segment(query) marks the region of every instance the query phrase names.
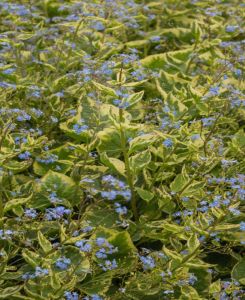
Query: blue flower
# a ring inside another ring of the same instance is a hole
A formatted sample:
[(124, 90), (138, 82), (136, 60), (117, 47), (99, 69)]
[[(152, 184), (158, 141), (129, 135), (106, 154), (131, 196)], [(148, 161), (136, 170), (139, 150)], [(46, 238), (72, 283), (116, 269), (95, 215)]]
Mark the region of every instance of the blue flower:
[(229, 210), (233, 215), (237, 216), (241, 214), (241, 213), (238, 209), (234, 208), (229, 208)]
[(87, 297), (83, 298), (83, 300), (102, 300), (104, 299), (97, 294), (93, 294), (92, 293), (91, 298)]
[(75, 134), (79, 134), (87, 130), (88, 128), (88, 126), (86, 125), (74, 124), (72, 128), (73, 128), (73, 130), (77, 133)]
[(25, 273), (21, 276), (23, 280), (34, 279), (35, 277), (35, 275), (28, 272), (26, 273)]
[(220, 12), (215, 9), (217, 8), (214, 7), (210, 7), (205, 10), (205, 14), (211, 17), (216, 17), (214, 16), (220, 15)]
[(4, 230), (0, 229), (0, 240), (6, 240), (11, 239), (12, 235), (14, 235), (15, 232), (11, 230)]
[(6, 82), (0, 82), (0, 87), (4, 88), (8, 88), (8, 87), (16, 89), (16, 85), (15, 84), (11, 84)]
[(203, 212), (207, 212), (209, 209), (209, 207), (207, 206), (201, 206), (203, 207), (196, 209), (199, 211)]
[(215, 96), (219, 95), (219, 87), (217, 86), (212, 86), (211, 88), (210, 86), (209, 92), (210, 96)]
[(18, 158), (22, 160), (28, 160), (30, 158), (31, 154), (29, 151), (25, 151), (25, 152), (18, 155)]
[(171, 148), (173, 145), (173, 143), (172, 139), (168, 138), (169, 139), (166, 139), (163, 143), (164, 146), (168, 148)]
[(94, 23), (91, 25), (91, 28), (96, 30), (98, 31), (102, 31), (106, 28), (105, 27), (102, 22), (98, 21)]
[(44, 115), (44, 114), (40, 109), (32, 108), (31, 107), (31, 112), (38, 118)]
[(111, 260), (113, 261), (107, 260), (103, 263), (99, 264), (99, 265), (102, 269), (104, 271), (112, 270), (117, 268), (118, 267), (117, 263), (115, 259)]
[(153, 269), (155, 266), (155, 260), (150, 256), (144, 257), (146, 256), (139, 256), (140, 259), (143, 265), (143, 269), (146, 270)]
[(221, 162), (223, 168), (226, 168), (232, 165), (237, 163), (237, 160), (230, 160), (222, 159)]
[(28, 209), (25, 209), (24, 214), (25, 216), (29, 218), (34, 219), (36, 218), (38, 214), (36, 210), (32, 208)]
[(93, 230), (94, 227), (90, 226), (87, 226), (83, 228), (80, 230), (84, 233), (87, 233)]
[(62, 200), (58, 198), (56, 192), (52, 192), (49, 196), (49, 199), (51, 203), (57, 203), (62, 202)]
[(134, 54), (136, 53), (131, 54), (127, 54), (123, 53), (124, 54), (120, 54), (120, 56), (122, 59), (123, 64), (127, 64), (132, 63), (138, 60), (138, 55)]
[(239, 27), (240, 26), (235, 26), (229, 25), (227, 26), (226, 27), (226, 32), (232, 33), (232, 32), (236, 31)]
[(160, 36), (152, 36), (150, 39), (150, 41), (154, 42), (158, 42), (162, 39), (161, 38)]
[(95, 254), (97, 258), (103, 258), (103, 259), (107, 258), (107, 256), (105, 248), (101, 248), (100, 250), (95, 253), (97, 254)]
[(220, 202), (217, 200), (215, 200), (209, 204), (209, 207), (219, 207), (220, 206)]
[(52, 123), (57, 123), (58, 122), (58, 118), (53, 116), (50, 117)]
[(226, 206), (230, 204), (230, 200), (228, 199), (224, 199), (222, 202), (222, 204)]
[(79, 296), (77, 292), (72, 292), (66, 291), (64, 294), (64, 295), (66, 298), (66, 300), (78, 300), (79, 298)]
[(54, 94), (55, 96), (60, 97), (64, 97), (64, 92), (58, 92)]
[(57, 161), (60, 158), (56, 155), (51, 153), (52, 154), (47, 154), (46, 153), (45, 158), (36, 158), (37, 161), (41, 163), (47, 164), (51, 164)]
[(105, 244), (107, 242), (105, 238), (98, 237), (97, 239), (96, 237), (96, 242), (97, 246), (101, 246)]
[(212, 125), (214, 120), (214, 118), (212, 117), (208, 117), (210, 118), (203, 118), (201, 119), (203, 124), (203, 126), (206, 126), (204, 127)]
[(60, 219), (64, 217), (64, 215), (69, 215), (71, 212), (71, 210), (66, 208), (62, 206), (57, 206), (59, 207), (51, 208), (46, 209), (45, 213), (44, 218), (50, 221)]
[(127, 190), (121, 191), (118, 192), (118, 194), (125, 198), (126, 201), (129, 201), (131, 198), (131, 192), (128, 188)]
[(243, 220), (240, 224), (240, 229), (241, 231), (245, 231), (245, 222)]
[(62, 257), (58, 259), (55, 264), (56, 267), (62, 270), (66, 270), (69, 266), (71, 264), (71, 260), (70, 259), (65, 257)]
[(236, 76), (240, 77), (242, 74), (242, 70), (240, 69), (235, 69), (234, 72)]
[(2, 71), (3, 74), (8, 75), (12, 74), (15, 70), (15, 68), (8, 68), (10, 69), (6, 69)]
[(81, 241), (77, 241), (75, 244), (75, 246), (76, 246), (83, 252), (88, 252), (88, 253), (92, 251), (92, 247), (90, 243), (89, 244), (87, 240), (79, 240)]
[(114, 99), (116, 100), (113, 100), (113, 104), (114, 104), (119, 107), (119, 108), (124, 109), (128, 107), (129, 107), (130, 104), (128, 102), (124, 102), (118, 99)]
[(34, 276), (37, 277), (41, 277), (45, 276), (49, 274), (49, 270), (45, 268), (42, 268), (38, 266), (35, 268), (35, 271)]
[(27, 114), (27, 113), (23, 111), (19, 111), (20, 114), (17, 116), (16, 120), (20, 122), (25, 121), (29, 121), (31, 118), (31, 116)]
[(127, 208), (125, 206), (121, 206), (121, 204), (120, 203), (116, 203), (114, 204), (116, 208), (115, 209), (116, 212), (120, 215), (128, 214), (127, 213)]
[(201, 236), (197, 239), (201, 242), (204, 242), (206, 238), (203, 234), (202, 236)]
[(191, 136), (191, 140), (194, 141), (198, 139), (200, 139), (200, 134), (195, 134)]
[(146, 76), (145, 75), (143, 72), (145, 71), (141, 69), (137, 69), (139, 70), (136, 70), (132, 72), (131, 71), (131, 75), (137, 79), (139, 81), (143, 80), (143, 78), (144, 80)]
[(109, 200), (115, 200), (117, 195), (118, 195), (117, 191), (111, 190), (113, 191), (103, 191), (102, 190), (101, 195), (103, 198), (107, 198)]

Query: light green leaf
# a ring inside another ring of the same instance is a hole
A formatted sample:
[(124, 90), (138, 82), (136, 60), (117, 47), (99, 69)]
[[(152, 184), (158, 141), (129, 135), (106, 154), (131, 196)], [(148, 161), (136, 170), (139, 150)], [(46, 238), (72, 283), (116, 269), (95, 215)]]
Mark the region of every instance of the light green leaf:
[(216, 226), (215, 225), (215, 230), (218, 231), (226, 231), (232, 229), (238, 229), (240, 225), (238, 224), (221, 224)]
[(218, 293), (222, 290), (221, 289), (220, 279), (216, 281), (211, 284), (209, 288), (209, 293), (211, 294)]
[(0, 299), (11, 299), (9, 298), (12, 294), (13, 295), (19, 291), (22, 287), (22, 285), (17, 285), (17, 286), (5, 288), (4, 289), (0, 289)]
[(187, 173), (186, 172), (185, 167), (183, 167), (182, 172), (182, 173), (177, 175), (174, 180), (170, 185), (171, 190), (174, 192), (180, 192), (185, 186), (188, 182), (189, 181), (189, 177)]
[(174, 233), (178, 233), (183, 232), (183, 229), (185, 229), (181, 226), (174, 224), (168, 223), (170, 222), (166, 222), (163, 224), (163, 228), (166, 232), (167, 231)]
[(132, 41), (125, 43), (125, 47), (126, 46), (130, 48), (143, 48), (144, 46), (149, 44), (149, 40), (134, 40), (136, 41)]
[(141, 60), (142, 65), (146, 67), (161, 69), (168, 64), (169, 59), (173, 59), (178, 60), (179, 65), (183, 64), (184, 65), (186, 64), (190, 54), (193, 52), (193, 47), (190, 47), (184, 50), (171, 51), (169, 52), (159, 54), (155, 54), (148, 56)]
[(118, 132), (115, 128), (107, 128), (102, 131), (98, 132), (97, 136), (98, 136), (100, 142), (97, 148), (98, 148), (99, 152), (107, 152), (110, 156), (116, 156), (121, 153), (122, 149), (121, 145), (120, 136)]
[(66, 173), (70, 170), (73, 164), (73, 162), (68, 160), (59, 160), (51, 164), (48, 164), (42, 163), (35, 161), (33, 164), (33, 169), (36, 175), (42, 176), (46, 174), (49, 170), (57, 171), (57, 172), (65, 174)]
[(100, 206), (95, 205), (93, 206), (88, 208), (85, 213), (83, 219), (85, 222), (89, 223), (92, 227), (96, 228), (99, 226), (101, 226), (109, 228), (113, 228), (118, 220), (118, 215), (115, 211), (115, 210), (105, 206), (106, 205)]
[(183, 300), (200, 300), (202, 299), (194, 288), (189, 285), (187, 285), (182, 287), (181, 286), (181, 290), (182, 294), (180, 298), (178, 299)]
[(4, 213), (6, 213), (6, 212), (19, 206), (25, 204), (32, 199), (33, 195), (32, 193), (31, 195), (26, 198), (19, 198), (13, 199), (7, 202), (4, 207)]
[(242, 284), (244, 285), (245, 283), (245, 257), (243, 257), (243, 259), (237, 263), (234, 267), (232, 271), (232, 277), (233, 279), (238, 281)]
[(188, 248), (190, 252), (191, 253), (197, 249), (199, 247), (200, 243), (198, 239), (196, 234), (194, 234), (188, 239), (187, 244)]
[(127, 107), (130, 107), (134, 105), (139, 102), (142, 98), (144, 94), (144, 91), (140, 91), (142, 92), (138, 92), (131, 95), (126, 99), (125, 98), (125, 102), (129, 103), (129, 106)]
[(109, 272), (104, 273), (103, 271), (103, 273), (92, 276), (87, 276), (87, 277), (82, 283), (78, 283), (77, 286), (79, 289), (87, 294), (92, 295), (92, 294), (105, 293), (109, 288), (111, 284), (112, 278), (112, 274)]
[(22, 172), (27, 169), (32, 165), (33, 160), (31, 159), (24, 161), (19, 162), (12, 159), (5, 164), (4, 165), (5, 168), (11, 171), (15, 174)]
[(50, 270), (50, 284), (53, 289), (58, 290), (61, 286), (60, 280), (58, 274), (56, 273), (52, 270)]
[(124, 162), (116, 158), (108, 157), (106, 153), (104, 151), (101, 155), (100, 153), (100, 158), (102, 162), (103, 163), (113, 171), (120, 174), (121, 175), (125, 177), (125, 166)]
[(164, 253), (166, 254), (169, 259), (172, 259), (178, 262), (179, 264), (182, 260), (182, 256), (175, 251), (169, 249), (164, 246), (163, 249)]
[(22, 256), (28, 264), (35, 268), (36, 266), (40, 266), (40, 264), (42, 260), (36, 253), (27, 249), (24, 249), (22, 252)]
[(93, 81), (94, 86), (99, 90), (103, 92), (108, 95), (112, 96), (113, 97), (117, 97), (117, 95), (115, 91), (111, 88), (107, 86), (101, 84), (97, 82)]
[(147, 202), (148, 202), (154, 198), (154, 194), (148, 191), (138, 187), (136, 188), (135, 189), (140, 197)]
[(146, 133), (148, 134), (141, 135), (136, 137), (130, 141), (130, 142), (129, 154), (133, 154), (132, 153), (140, 150), (144, 150), (158, 139), (158, 137), (156, 134), (152, 133)]
[(130, 164), (130, 168), (135, 172), (137, 172), (141, 170), (149, 164), (151, 160), (151, 152), (150, 154), (149, 150), (146, 150), (133, 156), (129, 159)]
[(38, 241), (42, 249), (43, 249), (44, 253), (47, 253), (51, 251), (52, 249), (52, 245), (47, 238), (43, 235), (41, 231), (39, 231), (38, 234)]
[(202, 182), (193, 181), (193, 183), (188, 186), (181, 194), (182, 198), (184, 196), (193, 196), (199, 193), (200, 193), (200, 192), (203, 188), (205, 184), (206, 183)]
[(81, 199), (80, 198), (81, 194), (79, 188), (71, 178), (63, 174), (55, 172), (50, 170), (46, 175), (41, 178), (36, 187), (36, 192), (35, 196), (32, 201), (32, 206), (36, 208), (46, 207), (50, 205), (50, 199), (48, 198), (51, 191), (55, 191), (58, 199), (59, 199), (61, 204), (71, 207), (72, 203), (74, 205), (80, 203)]

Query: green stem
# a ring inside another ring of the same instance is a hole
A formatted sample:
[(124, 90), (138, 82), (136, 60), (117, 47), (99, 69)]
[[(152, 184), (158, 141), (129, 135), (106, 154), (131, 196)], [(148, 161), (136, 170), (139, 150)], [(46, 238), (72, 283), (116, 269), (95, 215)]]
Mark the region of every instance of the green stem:
[(2, 192), (0, 192), (0, 227), (2, 230), (3, 226), (3, 205), (2, 196)]
[(126, 138), (124, 130), (122, 126), (123, 118), (123, 109), (120, 108), (119, 110), (120, 126), (120, 135), (121, 145), (123, 153), (125, 166), (128, 184), (131, 192), (131, 205), (133, 213), (135, 220), (138, 220), (139, 218), (137, 210), (137, 205), (135, 192), (134, 190), (133, 175), (130, 168), (129, 160), (129, 156), (127, 151), (126, 142)]
[[(3, 224), (4, 210), (3, 199), (2, 194), (3, 196), (2, 188), (0, 191), (0, 229), (3, 229)], [(1, 185), (2, 187), (2, 177), (0, 180)]]
[(215, 120), (211, 129), (209, 133), (205, 139), (203, 147), (204, 149), (205, 156), (207, 156), (207, 145), (212, 135), (215, 131), (216, 127), (218, 121), (221, 116), (221, 113), (220, 113)]

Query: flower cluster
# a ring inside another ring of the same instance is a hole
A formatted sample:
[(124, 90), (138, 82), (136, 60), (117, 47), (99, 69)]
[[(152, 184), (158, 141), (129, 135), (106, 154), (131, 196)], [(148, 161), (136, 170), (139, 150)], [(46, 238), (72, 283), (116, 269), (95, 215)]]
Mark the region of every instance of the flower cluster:
[(107, 199), (110, 200), (114, 200), (118, 197), (116, 196), (121, 196), (127, 201), (129, 201), (131, 198), (131, 192), (130, 190), (124, 182), (117, 179), (111, 175), (107, 175), (102, 177), (102, 184), (104, 184), (105, 188), (110, 189), (109, 191), (102, 191), (101, 194), (102, 197)]
[(45, 157), (38, 157), (37, 156), (36, 161), (40, 163), (47, 164), (47, 165), (50, 164), (54, 163), (59, 159), (58, 156), (52, 153), (50, 154), (46, 153), (48, 154), (45, 154)]
[(29, 273), (31, 272), (25, 273), (26, 274), (22, 275), (22, 279), (25, 280), (33, 279), (35, 278), (47, 276), (49, 274), (49, 270), (45, 268), (40, 268), (42, 267), (37, 266), (34, 273)]
[(65, 216), (69, 216), (71, 214), (71, 210), (69, 209), (67, 209), (63, 206), (58, 206), (54, 208), (49, 208), (45, 210), (44, 218), (49, 221), (62, 219)]
[(61, 270), (67, 270), (70, 264), (71, 264), (71, 260), (70, 259), (65, 257), (63, 257), (59, 258), (55, 263), (55, 266)]

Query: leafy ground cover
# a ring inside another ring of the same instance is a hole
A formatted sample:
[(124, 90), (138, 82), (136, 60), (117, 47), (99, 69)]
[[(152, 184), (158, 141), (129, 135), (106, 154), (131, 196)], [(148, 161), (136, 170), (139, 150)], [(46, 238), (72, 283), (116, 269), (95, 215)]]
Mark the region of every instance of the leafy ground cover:
[(245, 261), (243, 254), (245, 240), (244, 199), (244, 156), (245, 152), (243, 79), (244, 43), (244, 5), (238, 0), (197, 1), (158, 0), (154, 1), (120, 0), (35, 0), (11, 1), (1, 0), (0, 5), (0, 262), (0, 299), (29, 299), (104, 300), (211, 299), (217, 300), (244, 299), (243, 286), (245, 282)]

